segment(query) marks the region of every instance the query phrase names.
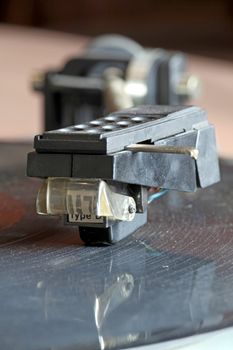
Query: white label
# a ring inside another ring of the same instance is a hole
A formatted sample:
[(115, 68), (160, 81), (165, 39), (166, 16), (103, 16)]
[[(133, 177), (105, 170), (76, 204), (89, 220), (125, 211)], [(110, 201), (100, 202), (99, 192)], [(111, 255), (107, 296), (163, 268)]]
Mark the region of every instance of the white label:
[(73, 223), (102, 223), (104, 222), (104, 218), (102, 216), (98, 216), (94, 214), (88, 214), (81, 213), (77, 214), (69, 214), (68, 217), (68, 222)]

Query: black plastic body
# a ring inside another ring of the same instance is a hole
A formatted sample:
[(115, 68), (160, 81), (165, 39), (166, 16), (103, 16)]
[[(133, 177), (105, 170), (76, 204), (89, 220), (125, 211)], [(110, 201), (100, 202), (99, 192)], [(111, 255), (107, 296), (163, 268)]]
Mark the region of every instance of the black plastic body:
[[(28, 176), (45, 178), (50, 177), (72, 177), (80, 179), (86, 179), (99, 178), (109, 182), (128, 184), (131, 186), (156, 187), (181, 191), (194, 192), (200, 187), (204, 188), (218, 181), (220, 177), (216, 147), (214, 129), (208, 122), (205, 111), (197, 107), (172, 106), (141, 106), (113, 113), (105, 118), (96, 120), (96, 126), (92, 122), (63, 129), (51, 131), (35, 137), (35, 152), (29, 153), (28, 158), (27, 172)], [(114, 243), (131, 233), (146, 222), (146, 206), (141, 205), (142, 211), (138, 213), (132, 222), (116, 222), (106, 227), (97, 226), (93, 228), (82, 227), (80, 231), (81, 237), (86, 243)], [(130, 144), (136, 143), (178, 147), (189, 147), (197, 149), (199, 153), (197, 160), (188, 154), (148, 153), (140, 152), (134, 153), (126, 149)]]

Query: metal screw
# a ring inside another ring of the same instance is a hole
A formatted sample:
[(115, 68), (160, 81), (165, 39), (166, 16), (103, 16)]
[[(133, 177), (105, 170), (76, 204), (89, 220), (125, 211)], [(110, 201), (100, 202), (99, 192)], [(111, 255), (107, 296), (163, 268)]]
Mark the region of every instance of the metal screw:
[(128, 210), (130, 214), (132, 214), (136, 212), (136, 209), (133, 205), (129, 205)]

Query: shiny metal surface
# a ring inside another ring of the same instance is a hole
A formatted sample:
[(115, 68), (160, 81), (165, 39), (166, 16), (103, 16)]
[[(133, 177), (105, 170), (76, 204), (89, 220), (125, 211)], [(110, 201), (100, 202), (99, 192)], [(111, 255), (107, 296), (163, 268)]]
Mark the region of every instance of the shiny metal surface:
[(128, 238), (114, 246), (106, 247), (86, 247), (82, 245), (77, 232), (73, 228), (65, 226), (58, 218), (37, 216), (35, 212), (35, 199), (41, 181), (25, 177), (26, 154), (31, 148), (26, 145), (6, 145), (0, 144), (0, 300), (1, 304), (0, 321), (0, 345), (3, 350), (48, 349), (113, 349), (160, 342), (222, 328), (233, 326), (233, 161), (222, 161), (222, 182), (192, 195), (172, 192), (151, 204), (149, 212), (149, 223)]

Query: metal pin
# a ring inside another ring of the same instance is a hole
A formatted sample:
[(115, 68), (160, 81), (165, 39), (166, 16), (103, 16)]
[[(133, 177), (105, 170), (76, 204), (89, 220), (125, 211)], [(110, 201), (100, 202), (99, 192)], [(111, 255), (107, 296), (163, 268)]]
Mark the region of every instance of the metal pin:
[(166, 146), (162, 146), (147, 144), (132, 144), (128, 146), (125, 149), (134, 152), (140, 152), (157, 153), (161, 153), (180, 154), (184, 154), (188, 155), (196, 160), (197, 160), (199, 153), (198, 149), (191, 147), (182, 147)]
[(42, 72), (35, 72), (32, 77), (31, 79), (31, 83), (34, 90), (41, 91), (43, 90), (44, 86), (45, 78), (45, 74)]
[(181, 96), (187, 96), (195, 99), (200, 97), (202, 88), (200, 79), (196, 76), (194, 75), (184, 74), (181, 78), (176, 87), (176, 93)]
[(123, 78), (122, 76), (121, 78), (121, 72), (119, 69), (113, 68), (109, 68), (105, 70), (104, 75), (105, 84), (104, 99), (106, 107), (106, 109), (109, 113), (112, 112), (122, 109), (128, 108), (132, 106), (133, 106), (133, 101), (131, 97), (126, 93), (125, 88), (125, 82)]

